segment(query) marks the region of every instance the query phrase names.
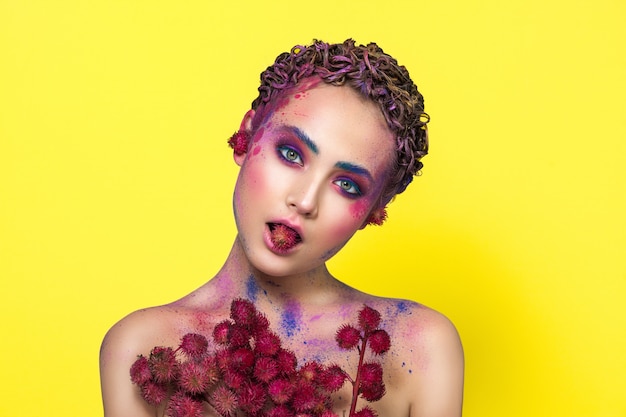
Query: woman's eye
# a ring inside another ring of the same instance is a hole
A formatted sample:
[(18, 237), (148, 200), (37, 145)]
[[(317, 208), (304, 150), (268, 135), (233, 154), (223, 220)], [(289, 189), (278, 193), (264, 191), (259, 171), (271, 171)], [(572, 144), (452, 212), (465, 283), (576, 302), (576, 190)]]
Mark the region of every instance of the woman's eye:
[(353, 196), (359, 196), (362, 194), (360, 189), (357, 184), (350, 180), (344, 179), (340, 179), (335, 181), (335, 184), (343, 191)]
[(303, 163), (302, 159), (300, 155), (297, 151), (290, 147), (286, 146), (279, 146), (278, 150), (283, 159), (291, 163), (295, 163), (301, 165)]

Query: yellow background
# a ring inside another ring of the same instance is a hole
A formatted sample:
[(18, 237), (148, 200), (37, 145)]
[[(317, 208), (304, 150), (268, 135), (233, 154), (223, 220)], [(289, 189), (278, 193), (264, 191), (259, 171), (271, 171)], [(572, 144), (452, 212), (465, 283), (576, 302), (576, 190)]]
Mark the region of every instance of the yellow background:
[(387, 225), (360, 233), (331, 264), (331, 270), (351, 284), (382, 295), (411, 298), (442, 311), (457, 324), (467, 353), (465, 417), (540, 416), (626, 416), (626, 46), (626, 6), (621, 0), (566, 0), (313, 1), (68, 1), (0, 0), (0, 417), (101, 415), (97, 361), (100, 342), (106, 330), (123, 315), (141, 307), (169, 302), (198, 287), (218, 270), (235, 236), (229, 201), (237, 169), (225, 144), (255, 96), (259, 73), (282, 51), (317, 38), (337, 42), (351, 36), (363, 43), (374, 40), (407, 67), (426, 97), (427, 110), (431, 115), (431, 154), (425, 160), (424, 174), (391, 207)]

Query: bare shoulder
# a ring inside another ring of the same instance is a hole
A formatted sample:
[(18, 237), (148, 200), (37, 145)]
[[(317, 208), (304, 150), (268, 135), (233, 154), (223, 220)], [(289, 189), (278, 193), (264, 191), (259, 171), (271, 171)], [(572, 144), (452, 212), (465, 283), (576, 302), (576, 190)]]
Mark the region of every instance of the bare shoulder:
[(391, 334), (393, 352), (387, 365), (391, 372), (392, 384), (396, 384), (410, 405), (410, 417), (459, 417), (462, 411), (464, 364), (464, 357), (460, 337), (454, 324), (442, 313), (412, 301), (393, 299), (378, 299), (376, 303), (383, 318), (383, 325)]
[(155, 307), (150, 309), (140, 310), (130, 314), (119, 321), (107, 332), (102, 343), (100, 353), (100, 372), (102, 393), (105, 416), (110, 417), (137, 416), (154, 416), (154, 409), (149, 407), (138, 394), (138, 389), (131, 384), (129, 372), (131, 366), (140, 354), (147, 354), (153, 345), (166, 345), (168, 341), (164, 334), (170, 326), (172, 313), (169, 307)]

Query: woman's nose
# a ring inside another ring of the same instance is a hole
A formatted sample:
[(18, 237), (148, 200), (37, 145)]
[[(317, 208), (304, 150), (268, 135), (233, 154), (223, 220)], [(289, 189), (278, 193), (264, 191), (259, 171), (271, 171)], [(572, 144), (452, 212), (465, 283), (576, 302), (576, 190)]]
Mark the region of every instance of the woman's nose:
[(287, 197), (287, 205), (291, 208), (296, 210), (299, 214), (310, 218), (312, 217), (316, 217), (318, 212), (318, 204), (320, 188), (320, 185), (314, 181), (308, 180), (294, 184)]

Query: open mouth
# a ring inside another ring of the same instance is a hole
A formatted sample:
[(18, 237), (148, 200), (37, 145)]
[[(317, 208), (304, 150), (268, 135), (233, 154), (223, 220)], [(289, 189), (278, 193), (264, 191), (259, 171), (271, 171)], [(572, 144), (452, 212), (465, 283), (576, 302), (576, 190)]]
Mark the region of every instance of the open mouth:
[(281, 251), (288, 251), (302, 241), (302, 239), (300, 235), (297, 231), (290, 227), (280, 223), (267, 223), (270, 231), (270, 238), (273, 245), (276, 250)]

